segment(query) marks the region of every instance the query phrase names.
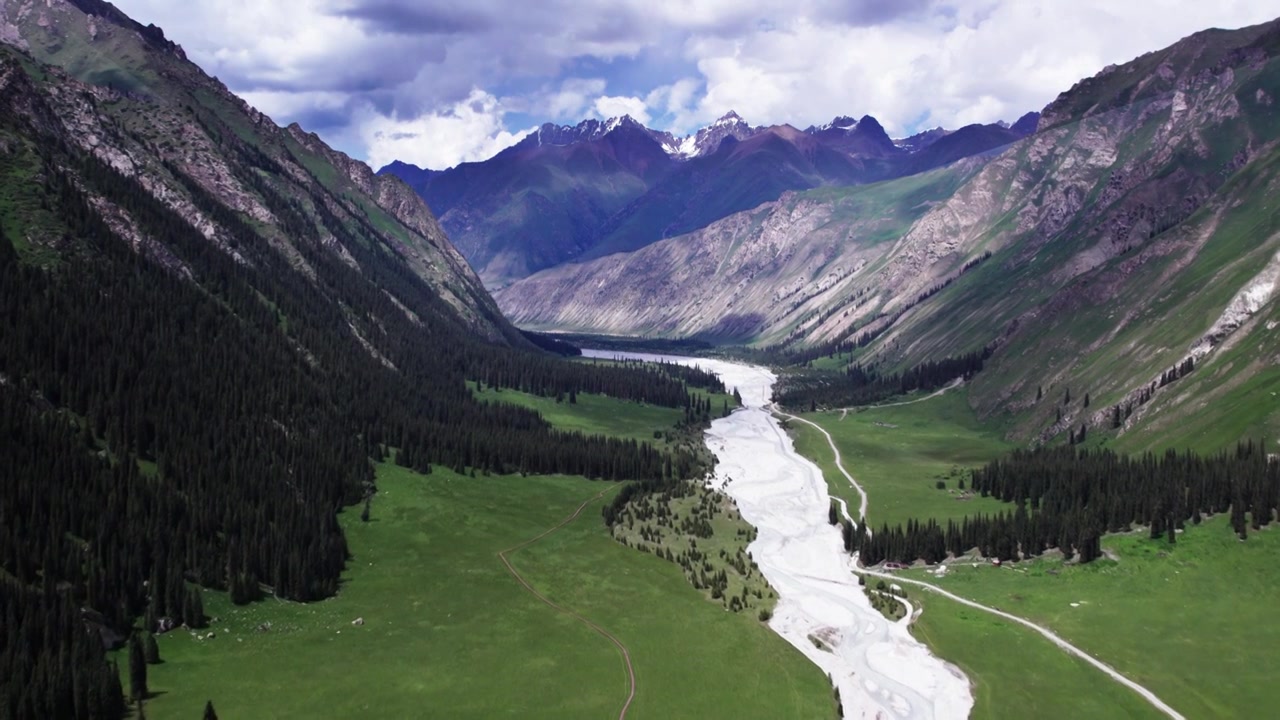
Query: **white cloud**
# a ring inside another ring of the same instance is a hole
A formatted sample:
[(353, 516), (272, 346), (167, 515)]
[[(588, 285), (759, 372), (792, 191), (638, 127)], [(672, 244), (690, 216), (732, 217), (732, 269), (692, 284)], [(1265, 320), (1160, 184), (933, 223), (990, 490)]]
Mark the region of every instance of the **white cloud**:
[(578, 121), (592, 104), (591, 98), (600, 95), (606, 88), (605, 80), (598, 78), (569, 78), (564, 81), (558, 90), (548, 94), (543, 101), (535, 103), (533, 110), (542, 110), (542, 114), (549, 120)]
[(644, 100), (634, 97), (612, 96), (601, 96), (594, 101), (593, 108), (600, 117), (605, 119), (629, 115), (634, 119), (642, 124), (647, 124), (651, 118)]
[(349, 96), (345, 93), (326, 91), (301, 91), (260, 90), (241, 92), (240, 96), (252, 106), (271, 117), (289, 117), (306, 110), (338, 110), (345, 107), (349, 101)]
[[(950, 126), (1006, 119), (1039, 108), (1080, 79), (1208, 27), (1238, 27), (1280, 17), (1280, 0), (869, 0), (552, 0), (516, 4), (505, 0), (296, 0), (290, 4), (252, 0), (116, 0), (117, 5), (141, 22), (160, 24), (199, 64), (281, 122), (299, 121), (348, 151), (378, 164), (391, 149), (437, 164), (472, 158), (517, 136), (502, 122), (516, 112), (532, 121), (576, 122), (590, 113), (643, 115), (678, 133), (688, 132), (734, 108), (752, 123), (822, 124), (836, 115), (875, 115), (893, 135), (915, 129), (916, 124)], [(474, 113), (457, 109), (473, 100), (475, 87), (492, 100), (492, 110)], [(425, 133), (444, 132), (434, 151)], [(414, 143), (386, 139), (417, 134)]]
[(412, 119), (401, 119), (366, 109), (357, 120), (360, 135), (368, 150), (368, 164), (377, 169), (397, 159), (431, 169), (445, 169), (461, 163), (486, 159), (516, 142), (528, 132), (510, 133), (503, 126), (503, 111), (496, 97), (475, 88), (465, 100), (439, 112), (428, 113)]
[(816, 23), (802, 17), (737, 37), (695, 36), (687, 43), (686, 54), (695, 61), (707, 88), (695, 106), (677, 115), (675, 124), (696, 127), (733, 108), (751, 122), (761, 124), (788, 122), (802, 127), (844, 114), (872, 114), (892, 133), (906, 133), (923, 117), (925, 125), (955, 128), (968, 123), (1016, 119), (1023, 111), (1038, 110), (1081, 78), (1093, 75), (1108, 63), (1123, 63), (1145, 52), (1160, 49), (1197, 30), (1216, 25), (1234, 27), (1264, 21), (1280, 14), (1279, 1), (1206, 3), (1152, 0), (1138, 4), (1095, 0), (956, 3), (956, 13), (913, 16), (874, 27)]

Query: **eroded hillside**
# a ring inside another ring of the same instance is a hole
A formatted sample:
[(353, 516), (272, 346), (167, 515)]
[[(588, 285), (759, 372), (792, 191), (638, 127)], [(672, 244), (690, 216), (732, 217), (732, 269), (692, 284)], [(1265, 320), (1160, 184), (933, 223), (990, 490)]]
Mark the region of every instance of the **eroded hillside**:
[[(1150, 408), (1167, 403), (1201, 407), (1268, 376), (1271, 330), (1267, 323), (1277, 237), (1275, 160), (1280, 129), (1280, 62), (1276, 58), (1280, 27), (1273, 23), (1237, 31), (1206, 31), (1080, 83), (1046, 108), (1040, 131), (992, 158), (972, 158), (931, 174), (866, 187), (802, 192), (640, 251), (540, 273), (497, 294), (499, 303), (517, 324), (591, 332), (701, 337), (791, 348), (860, 342), (859, 363), (890, 369), (994, 346), (991, 368), (975, 381), (971, 398), (982, 413), (1013, 412), (1018, 418), (1015, 436), (1050, 437), (1069, 428), (1110, 424), (1118, 406), (1124, 428), (1151, 422)], [(1149, 383), (1190, 357), (1206, 369), (1183, 382), (1152, 390)], [(1063, 409), (1035, 399), (1072, 388), (1078, 403)], [(1269, 412), (1260, 408), (1235, 422), (1253, 430)], [(1225, 356), (1248, 342), (1254, 348), (1228, 364)], [(1078, 406), (1087, 391), (1091, 407)]]

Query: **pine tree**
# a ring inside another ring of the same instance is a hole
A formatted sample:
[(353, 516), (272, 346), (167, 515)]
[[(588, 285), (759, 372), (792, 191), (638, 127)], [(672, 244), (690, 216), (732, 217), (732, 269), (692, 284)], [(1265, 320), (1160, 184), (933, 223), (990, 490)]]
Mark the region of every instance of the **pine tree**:
[(153, 633), (148, 633), (146, 638), (144, 650), (145, 650), (145, 660), (147, 664), (155, 665), (161, 662), (160, 654), (157, 640)]
[(366, 496), (366, 497), (363, 509), (360, 517), (361, 521), (367, 523), (370, 519), (371, 505), (372, 495)]
[(148, 694), (146, 658), (144, 649), (138, 635), (134, 634), (131, 638), (129, 652), (129, 669), (131, 697), (136, 700), (144, 700)]
[(217, 720), (218, 717), (215, 711), (211, 699), (206, 704), (203, 715), (203, 720)]

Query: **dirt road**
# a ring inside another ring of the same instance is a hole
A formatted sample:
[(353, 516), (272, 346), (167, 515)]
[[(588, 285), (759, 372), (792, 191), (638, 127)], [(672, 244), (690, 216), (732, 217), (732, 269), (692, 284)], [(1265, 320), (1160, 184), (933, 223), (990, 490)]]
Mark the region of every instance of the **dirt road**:
[(619, 720), (625, 720), (626, 714), (636, 695), (636, 679), (629, 651), (625, 645), (614, 635), (599, 625), (576, 612), (552, 601), (537, 591), (514, 567), (508, 556), (546, 537), (575, 520), (586, 507), (602, 497), (607, 490), (601, 492), (585, 501), (561, 522), (538, 535), (497, 553), (509, 573), (532, 595), (546, 605), (579, 621), (612, 643), (621, 653), (629, 683), (629, 692), (618, 716)]
[[(893, 580), (898, 583), (918, 586), (972, 608), (984, 611), (1032, 629), (1066, 652), (1076, 656), (1098, 669), (1115, 681), (1134, 691), (1167, 716), (1176, 720), (1184, 720), (1183, 716), (1148, 689), (1128, 678), (1100, 660), (1073, 645), (1050, 630), (1026, 619), (962, 597), (929, 583), (900, 576), (871, 570), (860, 567), (856, 554), (851, 558), (850, 569), (857, 574)], [(858, 523), (865, 519), (868, 507), (868, 495), (843, 465), (841, 455), (831, 436), (825, 429), (809, 420), (775, 410), (784, 416), (807, 424), (815, 428), (824, 435), (834, 455), (836, 466), (862, 498)], [(842, 510), (846, 519), (853, 520), (842, 503)]]

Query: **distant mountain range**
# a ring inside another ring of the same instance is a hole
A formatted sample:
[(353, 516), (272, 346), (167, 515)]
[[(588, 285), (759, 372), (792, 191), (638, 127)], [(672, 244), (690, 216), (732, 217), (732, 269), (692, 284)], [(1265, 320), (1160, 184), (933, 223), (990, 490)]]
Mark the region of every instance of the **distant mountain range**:
[[(1134, 447), (1226, 444), (1240, 437), (1275, 437), (1280, 348), (1280, 205), (1280, 24), (1280, 20), (1236, 31), (1209, 30), (1081, 81), (1045, 108), (1035, 133), (993, 153), (874, 185), (820, 188), (793, 193), (640, 250), (544, 270), (494, 293), (505, 314), (523, 328), (702, 340), (829, 355), (838, 348), (863, 366), (898, 372), (922, 363), (990, 349), (993, 354), (967, 391), (970, 404), (983, 416), (999, 415), (1019, 441), (1066, 439), (1068, 430), (1116, 434)], [(1031, 125), (971, 127), (951, 133), (929, 132), (900, 142), (914, 150), (899, 162), (940, 165), (977, 147), (999, 145)], [(1084, 405), (1046, 402), (1068, 388)], [(814, 139), (831, 130), (811, 128), (802, 138)], [(761, 142), (762, 134), (734, 146)]]
[(393, 161), (378, 173), (397, 175), (417, 191), (439, 216), (445, 229), (488, 286), (499, 287), (548, 267), (638, 249), (661, 239), (696, 230), (733, 213), (775, 200), (786, 191), (866, 183), (917, 173), (1011, 143), (1035, 131), (1039, 113), (1029, 113), (1014, 124), (973, 125), (951, 132), (938, 128), (895, 143), (875, 118), (836, 117), (829, 123), (800, 130), (789, 125), (753, 126), (731, 111), (713, 123), (683, 138), (648, 128), (627, 115), (605, 121), (590, 119), (573, 126), (546, 124), (491, 159), (437, 171)]

